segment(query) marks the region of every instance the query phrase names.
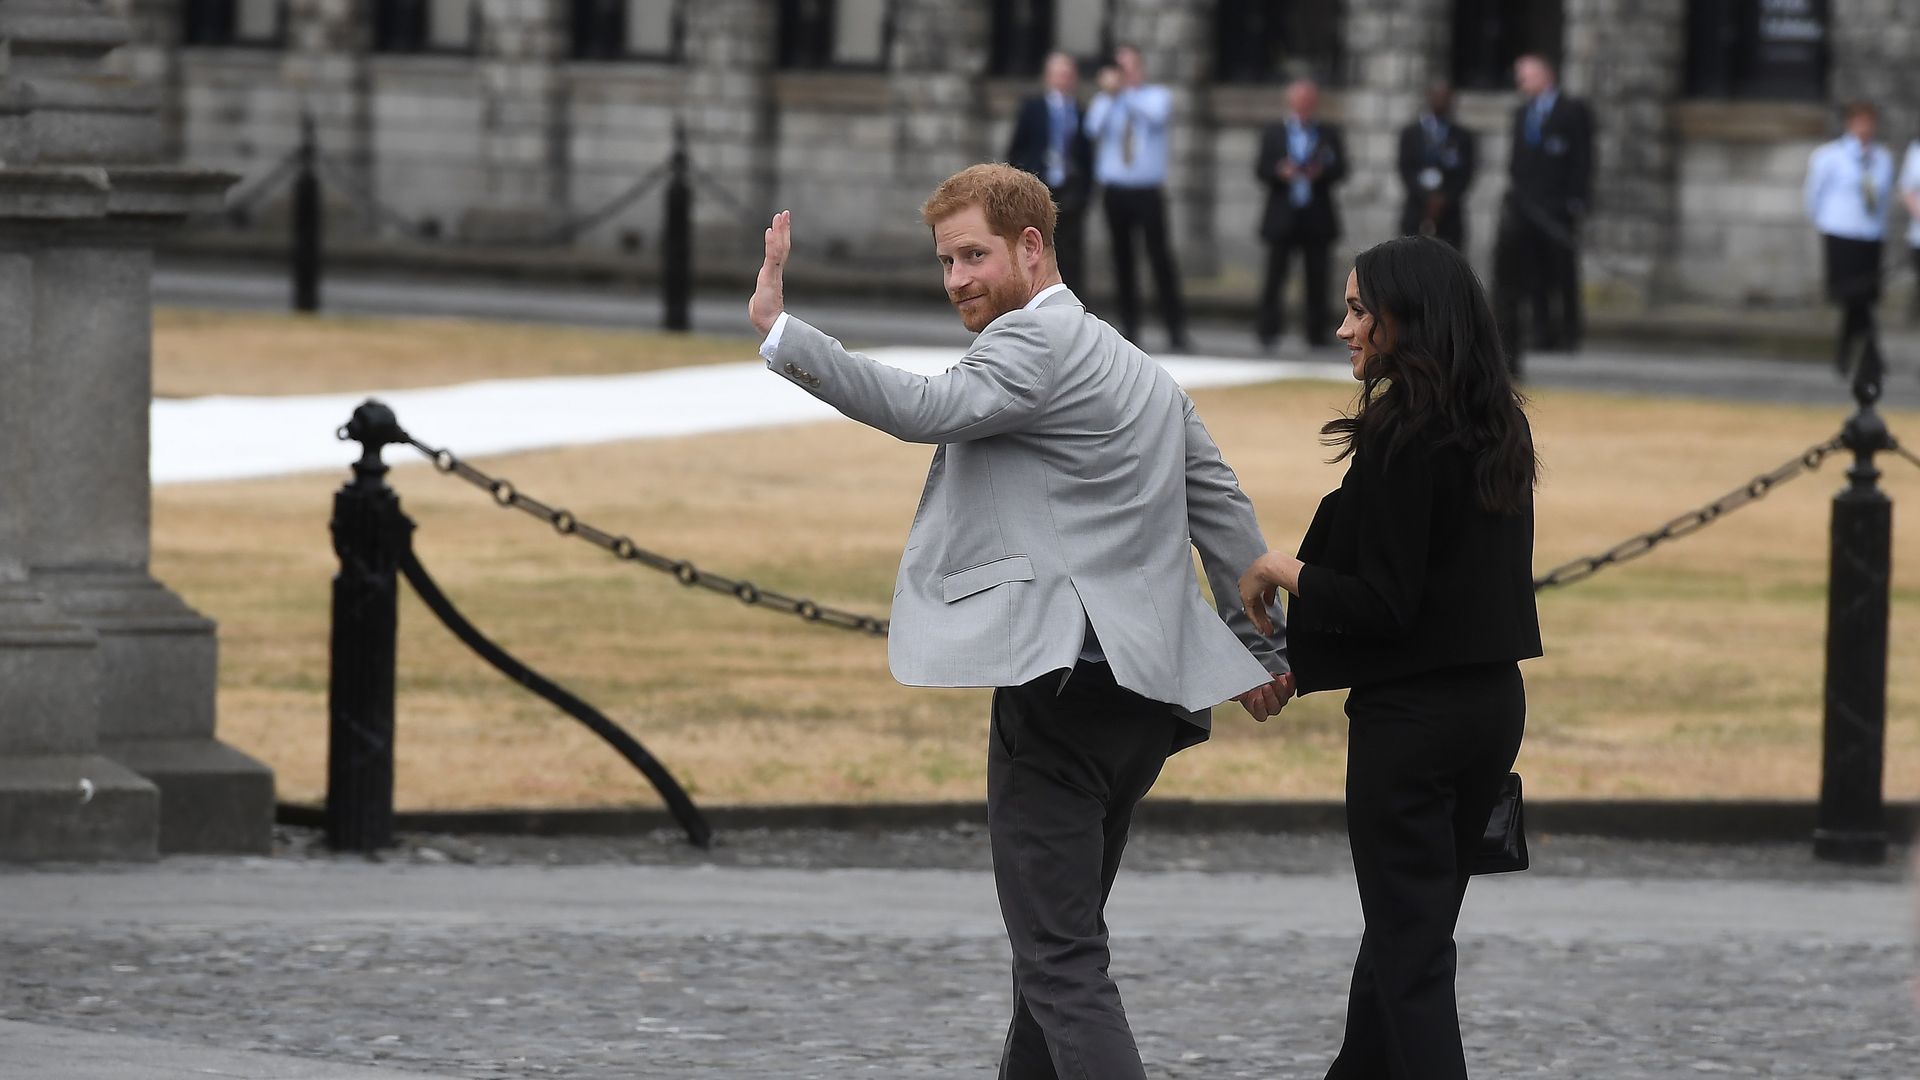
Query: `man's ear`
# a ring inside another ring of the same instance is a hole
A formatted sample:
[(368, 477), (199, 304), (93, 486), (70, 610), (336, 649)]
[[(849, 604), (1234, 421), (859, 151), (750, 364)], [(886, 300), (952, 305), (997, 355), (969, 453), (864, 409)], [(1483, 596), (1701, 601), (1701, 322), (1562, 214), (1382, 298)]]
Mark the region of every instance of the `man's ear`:
[(1044, 241), (1039, 230), (1035, 227), (1029, 226), (1023, 230), (1020, 238), (1023, 262), (1028, 260), (1039, 261), (1044, 261), (1045, 250)]

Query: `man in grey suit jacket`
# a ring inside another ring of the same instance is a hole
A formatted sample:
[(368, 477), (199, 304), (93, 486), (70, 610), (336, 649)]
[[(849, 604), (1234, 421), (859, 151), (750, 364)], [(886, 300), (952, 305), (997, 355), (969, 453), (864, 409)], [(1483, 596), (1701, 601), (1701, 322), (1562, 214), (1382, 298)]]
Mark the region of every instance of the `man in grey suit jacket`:
[[(1260, 721), (1279, 710), (1292, 692), (1282, 632), (1263, 638), (1238, 605), (1237, 576), (1266, 550), (1253, 510), (1182, 389), (1156, 363), (1084, 307), (1060, 282), (1051, 243), (1055, 211), (1044, 182), (1007, 166), (981, 164), (944, 181), (923, 208), (954, 306), (977, 340), (956, 366), (940, 376), (914, 375), (860, 356), (784, 310), (782, 281), (790, 244), (790, 214), (777, 214), (766, 234), (766, 256), (750, 309), (769, 368), (847, 416), (903, 440), (937, 445), (897, 578), (889, 643), (891, 671), (905, 685), (995, 687), (988, 761), (988, 812), (997, 887), (1013, 953), (1014, 1013), (1000, 1066), (1003, 1079), (1127, 1080), (1145, 1076), (1108, 964), (1104, 904), (1118, 868), (1133, 808), (1152, 785), (1168, 754), (1207, 738), (1211, 706), (1235, 698)], [(1218, 611), (1203, 602), (1191, 565), (1198, 546)]]

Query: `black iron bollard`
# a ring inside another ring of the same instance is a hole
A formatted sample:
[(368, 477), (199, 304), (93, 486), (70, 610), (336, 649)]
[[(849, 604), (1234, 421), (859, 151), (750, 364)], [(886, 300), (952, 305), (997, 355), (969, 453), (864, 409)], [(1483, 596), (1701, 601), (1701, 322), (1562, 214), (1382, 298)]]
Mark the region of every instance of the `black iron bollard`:
[(302, 115), (299, 165), (293, 191), (291, 266), (292, 276), (292, 303), (295, 311), (306, 313), (318, 312), (320, 304), (322, 209), (316, 158), (317, 149), (313, 118), (309, 112)]
[(401, 511), (397, 496), (383, 479), (389, 469), (381, 459), (382, 447), (407, 440), (390, 408), (371, 399), (357, 409), (341, 436), (362, 443), (363, 455), (353, 466), (354, 478), (336, 494), (331, 529), (340, 568), (333, 582), (329, 707), (329, 758), (325, 819), (328, 842), (334, 849), (368, 852), (391, 846), (393, 829), (394, 737), (398, 567), (410, 543), (412, 523)]
[(1855, 369), (1853, 389), (1859, 408), (1842, 429), (1842, 442), (1856, 457), (1847, 474), (1848, 484), (1833, 500), (1824, 711), (1822, 784), (1814, 842), (1815, 856), (1832, 861), (1879, 864), (1886, 860), (1888, 842), (1883, 797), (1885, 718), (1890, 596), (1892, 508), (1890, 498), (1876, 486), (1880, 473), (1872, 461), (1875, 453), (1891, 449), (1889, 431), (1873, 407), (1880, 396), (1883, 373), (1877, 336), (1868, 336)]
[(686, 135), (683, 125), (676, 123), (673, 150), (665, 199), (665, 218), (663, 232), (663, 284), (664, 328), (671, 331), (685, 332), (691, 329), (690, 308), (692, 288), (692, 193)]

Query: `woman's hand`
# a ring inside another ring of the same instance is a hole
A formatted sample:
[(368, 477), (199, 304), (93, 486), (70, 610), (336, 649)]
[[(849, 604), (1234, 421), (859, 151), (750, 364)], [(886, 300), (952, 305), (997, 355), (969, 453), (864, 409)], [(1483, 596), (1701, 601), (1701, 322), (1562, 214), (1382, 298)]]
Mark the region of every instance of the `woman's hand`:
[(1243, 608), (1261, 634), (1271, 636), (1275, 630), (1267, 611), (1275, 602), (1279, 589), (1297, 595), (1299, 574), (1303, 564), (1295, 557), (1279, 552), (1269, 552), (1258, 559), (1242, 576), (1239, 583), (1239, 590)]

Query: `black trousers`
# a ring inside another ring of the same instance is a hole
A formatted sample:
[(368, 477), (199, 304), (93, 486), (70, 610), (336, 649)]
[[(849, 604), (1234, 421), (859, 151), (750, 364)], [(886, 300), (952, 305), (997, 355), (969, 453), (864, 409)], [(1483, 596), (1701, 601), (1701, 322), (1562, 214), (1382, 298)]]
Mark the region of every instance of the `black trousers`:
[(1143, 1080), (1145, 1075), (1117, 988), (1107, 973), (1109, 956), (1104, 907), (1118, 870), (1134, 807), (1156, 781), (1182, 722), (1167, 707), (1116, 686), (1107, 665), (1082, 661), (1062, 688), (1059, 670), (1020, 687), (999, 688), (994, 693), (988, 764), (989, 829), (997, 891), (1013, 955), (1013, 1012), (998, 1075), (1005, 1080)]
[(1344, 1045), (1327, 1075), (1330, 1080), (1463, 1080), (1467, 1076), (1456, 1007), (1454, 929), (1469, 880), (1468, 856), (1484, 831), (1502, 781), (1516, 757), (1524, 726), (1524, 689), (1518, 667), (1511, 663), (1445, 669), (1350, 691), (1346, 709), (1351, 723), (1345, 811), (1365, 926), (1352, 980)]
[(1170, 245), (1164, 191), (1160, 188), (1105, 187), (1102, 198), (1109, 227), (1116, 288), (1117, 315), (1123, 335), (1137, 344), (1140, 327), (1139, 294), (1134, 243), (1135, 234), (1141, 235), (1155, 282), (1156, 297), (1173, 343), (1186, 342), (1186, 315), (1177, 268)]
[[(1509, 207), (1503, 210), (1496, 239), (1494, 304), (1500, 333), (1517, 374), (1518, 360), (1528, 346), (1544, 349), (1577, 348), (1584, 329), (1578, 250), (1572, 243), (1574, 223), (1563, 217), (1538, 220), (1531, 214)], [(1522, 324), (1523, 305), (1530, 317)]]
[(1084, 201), (1067, 196), (1062, 189), (1051, 189), (1057, 212), (1054, 239), (1057, 266), (1063, 281), (1070, 289), (1079, 290), (1083, 288), (1084, 256), (1084, 233), (1083, 226), (1086, 209)]
[(1882, 242), (1853, 239), (1823, 234), (1826, 291), (1830, 299), (1842, 308), (1842, 320), (1835, 355), (1836, 368), (1843, 373), (1850, 371), (1855, 349), (1875, 332), (1874, 309), (1880, 298), (1882, 287), (1880, 269)]
[(1329, 341), (1329, 283), (1330, 237), (1284, 235), (1268, 241), (1268, 255), (1262, 287), (1256, 332), (1260, 342), (1270, 346), (1283, 334), (1285, 325), (1282, 299), (1293, 252), (1299, 252), (1304, 275), (1303, 312), (1303, 332), (1308, 345), (1321, 345)]

